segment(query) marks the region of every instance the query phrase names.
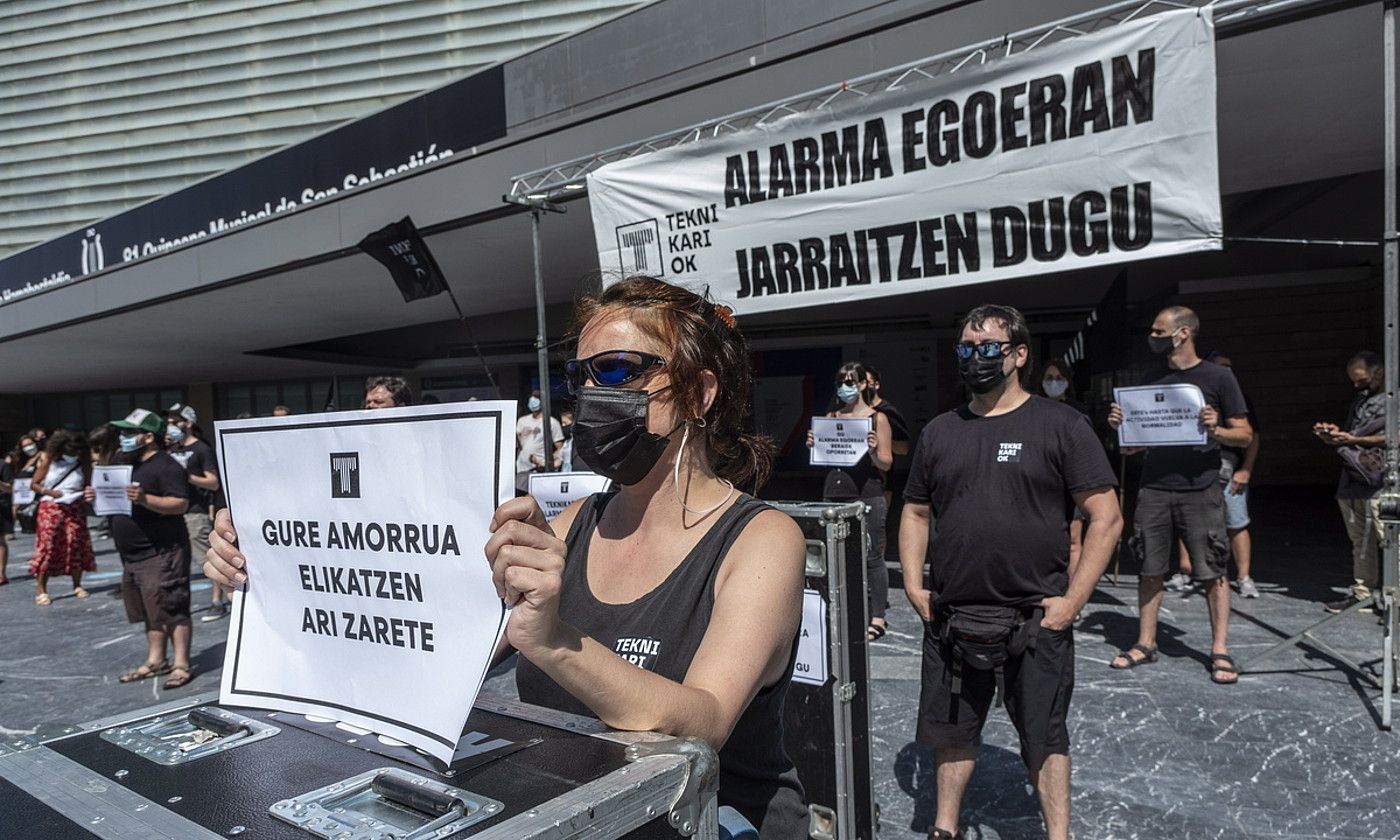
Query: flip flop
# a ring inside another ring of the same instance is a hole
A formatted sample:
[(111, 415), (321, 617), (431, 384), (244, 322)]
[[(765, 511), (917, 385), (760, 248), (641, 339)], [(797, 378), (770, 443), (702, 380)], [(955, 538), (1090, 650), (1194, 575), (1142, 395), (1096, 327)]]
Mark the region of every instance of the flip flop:
[(81, 587), (76, 587), (73, 591), (73, 596), (78, 599), (85, 599), (90, 597), (90, 592)]
[[(1158, 661), (1158, 651), (1155, 645), (1151, 647), (1138, 643), (1125, 650), (1118, 653), (1115, 657), (1124, 659), (1129, 664), (1123, 665), (1116, 665), (1110, 662), (1109, 668), (1117, 670), (1127, 670)], [(1142, 658), (1136, 658), (1130, 655), (1132, 651), (1137, 651), (1143, 654)]]
[(170, 673), (172, 669), (167, 660), (157, 663), (144, 663), (137, 668), (118, 676), (119, 683), (126, 684), (143, 681)]
[(177, 666), (170, 669), (171, 678), (165, 681), (162, 688), (169, 689), (173, 689), (181, 687), (189, 683), (192, 679), (194, 674), (192, 667), (183, 667)]
[[(1212, 682), (1223, 685), (1238, 684), (1240, 671), (1232, 657), (1226, 654), (1217, 654), (1213, 653), (1210, 657), (1210, 673)], [(1221, 679), (1219, 674), (1234, 674), (1232, 679)]]
[(35, 595), (35, 602), (36, 606), (45, 607), (51, 605), (52, 601), (51, 597), (46, 593)]
[(888, 625), (882, 625), (871, 622), (867, 628), (867, 641), (872, 642), (881, 638), (887, 633)]

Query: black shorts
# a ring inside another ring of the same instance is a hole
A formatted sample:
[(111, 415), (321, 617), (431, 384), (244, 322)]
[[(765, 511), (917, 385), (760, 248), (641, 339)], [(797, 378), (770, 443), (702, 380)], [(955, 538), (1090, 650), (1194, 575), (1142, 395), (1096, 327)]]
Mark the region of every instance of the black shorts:
[(158, 630), (190, 620), (190, 585), (191, 555), (189, 543), (178, 546), (162, 549), (149, 558), (123, 563), (122, 588), (123, 600), (129, 623), (144, 623), (147, 630)]
[[(1049, 754), (1068, 754), (1070, 745), (1066, 719), (1074, 685), (1074, 659), (1073, 629), (1054, 631), (1040, 626), (1033, 647), (1007, 660), (1003, 667), (1005, 708), (1019, 736), (1021, 756), (1029, 769), (1037, 770)], [(996, 692), (994, 672), (965, 665), (962, 670), (962, 693), (952, 695), (951, 651), (943, 643), (935, 625), (925, 626), (917, 742), (932, 748), (975, 747), (981, 744), (981, 733)]]
[(1145, 488), (1139, 489), (1130, 545), (1141, 564), (1140, 575), (1149, 577), (1164, 576), (1176, 568), (1177, 538), (1184, 542), (1191, 561), (1192, 577), (1197, 580), (1209, 580), (1226, 575), (1230, 555), (1222, 487), (1217, 481), (1206, 488), (1193, 491), (1174, 491)]

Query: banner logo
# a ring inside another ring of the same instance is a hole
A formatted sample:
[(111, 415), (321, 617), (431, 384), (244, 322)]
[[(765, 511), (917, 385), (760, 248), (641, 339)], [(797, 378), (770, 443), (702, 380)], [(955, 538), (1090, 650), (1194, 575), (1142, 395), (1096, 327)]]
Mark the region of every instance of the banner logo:
[(659, 224), (655, 218), (616, 227), (616, 232), (622, 264), (621, 268), (624, 275), (645, 274), (656, 276), (664, 276), (664, 269), (660, 245)]
[(1160, 392), (1154, 394), (1154, 402), (1165, 402), (1166, 397), (1164, 393)]
[(331, 453), (330, 457), (331, 467), (331, 498), (360, 498), (360, 468), (358, 451), (347, 453)]

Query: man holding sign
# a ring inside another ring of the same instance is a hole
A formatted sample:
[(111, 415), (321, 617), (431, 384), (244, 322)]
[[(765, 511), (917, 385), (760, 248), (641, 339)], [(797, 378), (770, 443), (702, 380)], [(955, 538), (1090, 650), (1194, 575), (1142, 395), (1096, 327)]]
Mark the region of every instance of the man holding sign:
[[(1206, 587), (1212, 630), (1211, 679), (1218, 684), (1232, 684), (1238, 680), (1238, 669), (1228, 653), (1227, 637), (1230, 596), (1227, 573), (1229, 551), (1223, 498), (1220, 484), (1221, 446), (1247, 447), (1253, 437), (1244, 397), (1231, 369), (1204, 362), (1195, 349), (1201, 321), (1191, 309), (1175, 305), (1162, 310), (1153, 322), (1148, 342), (1154, 353), (1166, 356), (1166, 365), (1149, 375), (1143, 386), (1156, 386), (1164, 392), (1198, 390), (1203, 404), (1198, 413), (1199, 444), (1172, 440), (1147, 447), (1130, 543), (1142, 564), (1139, 580), (1140, 629), (1137, 643), (1116, 656), (1110, 667), (1124, 670), (1157, 661), (1157, 618), (1162, 599), (1163, 577), (1168, 573), (1178, 536), (1185, 544), (1192, 562), (1193, 577)], [(1125, 428), (1125, 407), (1114, 402), (1107, 421), (1113, 429)], [(1124, 445), (1123, 454), (1135, 455), (1144, 449)]]

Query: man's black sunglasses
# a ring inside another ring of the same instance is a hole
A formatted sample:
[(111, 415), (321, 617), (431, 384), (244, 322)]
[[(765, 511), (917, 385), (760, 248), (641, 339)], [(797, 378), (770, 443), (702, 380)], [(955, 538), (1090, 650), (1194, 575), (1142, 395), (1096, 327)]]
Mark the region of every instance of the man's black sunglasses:
[(1017, 343), (1009, 341), (996, 341), (990, 340), (975, 344), (967, 341), (956, 343), (953, 347), (958, 358), (964, 360), (971, 359), (974, 354), (984, 359), (998, 359), (1005, 355), (1004, 347), (1014, 347)]
[(565, 376), (570, 392), (575, 394), (590, 379), (598, 386), (619, 386), (633, 381), (643, 376), (654, 368), (665, 364), (665, 360), (658, 356), (640, 351), (620, 350), (610, 350), (585, 358), (575, 358), (565, 362)]

